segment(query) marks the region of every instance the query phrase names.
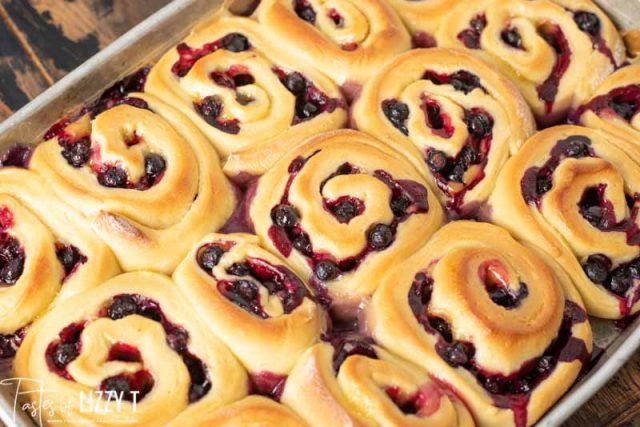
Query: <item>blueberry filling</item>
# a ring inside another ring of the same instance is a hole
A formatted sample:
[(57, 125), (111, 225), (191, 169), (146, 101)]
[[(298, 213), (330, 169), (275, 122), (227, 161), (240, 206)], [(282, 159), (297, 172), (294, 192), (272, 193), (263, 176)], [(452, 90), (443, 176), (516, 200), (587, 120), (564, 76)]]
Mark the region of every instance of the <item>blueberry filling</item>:
[(68, 380), (73, 379), (67, 370), (67, 365), (77, 358), (80, 352), (81, 346), (81, 334), (85, 327), (85, 322), (73, 323), (64, 328), (59, 334), (57, 340), (51, 342), (48, 346), (45, 352), (45, 359), (49, 370)]
[(597, 36), (600, 31), (600, 20), (597, 15), (593, 13), (584, 11), (579, 11), (574, 14), (574, 20), (576, 24), (580, 30), (589, 34), (592, 36)]
[(289, 72), (274, 66), (273, 71), (287, 90), (295, 96), (295, 114), (292, 120), (292, 126), (314, 118), (319, 115), (326, 112), (330, 113), (334, 112), (336, 108), (346, 108), (342, 101), (336, 98), (331, 98), (311, 81), (298, 72)]
[(316, 13), (312, 6), (307, 0), (293, 0), (293, 7), (295, 12), (299, 18), (311, 24), (315, 24), (316, 17)]
[(636, 292), (629, 296), (629, 291), (640, 278), (640, 257), (634, 259), (628, 262), (621, 264), (614, 268), (611, 260), (606, 256), (602, 254), (593, 254), (588, 257), (582, 266), (587, 277), (594, 283), (599, 284), (612, 293), (621, 298), (621, 312), (626, 313), (640, 297), (640, 293)]
[(572, 301), (565, 301), (563, 319), (557, 337), (547, 348), (542, 355), (524, 363), (519, 370), (507, 376), (488, 372), (477, 365), (474, 359), (475, 351), (473, 344), (453, 339), (450, 325), (443, 319), (430, 316), (428, 310), (433, 288), (433, 279), (421, 272), (416, 274), (408, 295), (408, 304), (417, 320), (429, 334), (437, 336), (436, 351), (449, 365), (465, 369), (472, 374), (486, 391), (491, 394), (496, 406), (513, 410), (517, 426), (526, 426), (526, 409), (531, 392), (552, 373), (558, 362), (570, 362), (576, 360), (584, 363), (590, 358), (585, 342), (573, 336), (572, 329), (574, 325), (585, 322), (587, 318), (585, 311)]
[(128, 183), (128, 176), (127, 172), (123, 169), (119, 167), (115, 166), (105, 166), (102, 171), (98, 173), (97, 178), (99, 183), (103, 186), (110, 188), (126, 188)]
[(480, 49), (480, 41), (481, 35), (487, 25), (486, 17), (483, 13), (474, 17), (470, 22), (469, 28), (465, 29), (459, 33), (457, 37), (464, 45), (466, 47), (470, 49)]
[(352, 333), (346, 333), (344, 334), (336, 334), (328, 336), (321, 336), (322, 340), (332, 345), (334, 349), (333, 358), (333, 366), (335, 375), (339, 372), (341, 366), (350, 356), (359, 355), (374, 359), (379, 359), (373, 346), (374, 342), (371, 338)]
[(210, 273), (214, 267), (218, 265), (222, 257), (225, 252), (225, 249), (218, 245), (210, 244), (201, 248), (198, 252), (197, 261), (201, 268)]
[[(289, 314), (299, 306), (307, 295), (305, 286), (296, 275), (284, 266), (275, 266), (265, 260), (250, 257), (241, 263), (235, 263), (225, 269), (227, 274), (238, 277), (238, 279), (219, 279), (217, 285), (218, 292), (234, 304), (247, 311), (263, 319), (267, 319), (271, 316), (265, 311), (261, 301), (260, 286), (264, 287), (270, 295), (276, 296), (280, 300), (284, 314)], [(209, 244), (202, 247), (199, 251), (197, 256), (199, 265), (206, 271), (214, 276), (213, 268), (218, 265), (224, 254), (230, 247), (224, 248), (218, 245)]]
[(393, 99), (388, 100), (384, 100), (381, 105), (383, 113), (392, 124), (395, 127), (399, 130), (405, 135), (408, 135), (409, 133), (405, 123), (408, 118), (410, 113), (408, 105), (400, 101)]
[(242, 52), (250, 49), (251, 45), (248, 39), (243, 35), (239, 33), (231, 33), (215, 41), (206, 44), (199, 48), (193, 48), (184, 43), (179, 44), (176, 48), (179, 58), (172, 66), (172, 73), (178, 77), (185, 77), (198, 60), (205, 56), (222, 48), (231, 52)]
[(330, 9), (327, 15), (334, 23), (337, 29), (338, 28), (343, 28), (344, 26), (344, 18), (335, 8), (331, 8), (333, 9)]
[(32, 154), (35, 147), (31, 145), (19, 144), (13, 144), (5, 151), (4, 151), (0, 157), (0, 167), (10, 167), (27, 168)]
[(617, 223), (613, 205), (605, 196), (607, 184), (599, 184), (599, 185), (586, 188), (578, 205), (581, 215), (594, 227), (605, 232), (625, 232), (627, 239), (627, 243), (631, 245), (640, 245), (640, 230), (636, 224), (636, 219), (638, 214), (639, 208), (633, 205), (631, 209), (631, 215)]
[(553, 185), (553, 173), (564, 159), (569, 158), (595, 157), (595, 153), (591, 147), (591, 141), (588, 137), (581, 135), (574, 135), (558, 141), (550, 153), (549, 159), (540, 167), (532, 167), (526, 170), (521, 181), (521, 192), (525, 201), (530, 204), (534, 204), (538, 207), (540, 207), (543, 195), (552, 189)]
[(440, 103), (433, 99), (427, 97), (423, 95), (422, 98), (421, 109), (425, 116), (426, 125), (430, 128), (433, 134), (443, 138), (450, 138), (453, 134), (455, 130), (451, 122), (451, 117), (447, 114), (443, 112)]
[(498, 260), (483, 262), (479, 269), (478, 273), (481, 280), (485, 284), (485, 288), (490, 298), (495, 304), (510, 310), (517, 308), (528, 295), (528, 288), (526, 284), (521, 282), (517, 290), (510, 287), (506, 275), (506, 269)]
[[(461, 150), (455, 157), (449, 157), (444, 152), (430, 148), (426, 151), (425, 162), (434, 176), (439, 189), (450, 197), (447, 206), (450, 210), (461, 213), (465, 193), (474, 188), (484, 177), (484, 169), (487, 163), (493, 135), (494, 120), (486, 111), (479, 109), (473, 109), (465, 112), (464, 118), (469, 134), (468, 138)], [(477, 172), (467, 173), (472, 167), (477, 168)]]
[(418, 415), (420, 410), (425, 406), (428, 398), (419, 390), (412, 394), (408, 395), (404, 394), (400, 388), (396, 386), (389, 387), (386, 387), (384, 391), (387, 395), (404, 415)]
[[(340, 223), (348, 224), (352, 219), (362, 214), (365, 210), (365, 206), (363, 201), (357, 198), (348, 196), (342, 196), (335, 200), (331, 200), (323, 199), (325, 209), (330, 212)], [(396, 206), (396, 210), (404, 210), (408, 206)], [(401, 199), (408, 202), (406, 199)]]
[(6, 358), (10, 358), (14, 356), (18, 348), (21, 344), (24, 338), (27, 328), (26, 326), (11, 334), (0, 334), (0, 359)]
[(87, 257), (82, 254), (78, 248), (72, 245), (64, 245), (56, 242), (56, 255), (59, 261), (62, 265), (65, 273), (63, 281), (67, 279), (72, 273), (76, 271), (79, 266), (87, 261)]
[(132, 402), (137, 402), (143, 399), (153, 388), (154, 382), (153, 378), (148, 371), (143, 370), (130, 374), (126, 373), (106, 378), (100, 383), (99, 390), (105, 392), (107, 398), (114, 400), (120, 399)]
[[(192, 403), (202, 398), (211, 388), (211, 383), (208, 375), (207, 368), (201, 360), (189, 352), (188, 347), (189, 334), (184, 328), (169, 321), (157, 302), (144, 296), (135, 294), (122, 294), (114, 296), (111, 302), (101, 311), (100, 316), (117, 320), (132, 315), (139, 315), (161, 324), (165, 332), (167, 345), (173, 350), (180, 355), (189, 372), (191, 380), (189, 392), (189, 402)], [(145, 389), (153, 386), (153, 379), (143, 371), (139, 371), (131, 377), (125, 377), (130, 384), (136, 384), (131, 390), (138, 390), (142, 396)]]
[(501, 34), (501, 38), (503, 42), (512, 47), (516, 49), (523, 50), (523, 45), (522, 38), (519, 32), (516, 28), (510, 28), (503, 30)]
[(6, 232), (7, 224), (2, 224), (5, 226), (0, 233), (0, 288), (11, 286), (15, 284), (21, 276), (23, 272), (26, 255), (18, 240), (11, 236)]
[(460, 70), (450, 74), (441, 74), (431, 70), (426, 70), (423, 76), (423, 80), (428, 80), (437, 85), (451, 85), (456, 90), (467, 94), (478, 88), (487, 94), (487, 90), (482, 86), (480, 78), (476, 75), (470, 72), (464, 70)]
[(571, 121), (575, 123), (579, 123), (580, 117), (587, 111), (593, 111), (596, 115), (603, 116), (606, 114), (614, 114), (628, 122), (630, 122), (640, 109), (640, 85), (630, 85), (613, 89), (609, 93), (595, 97), (585, 105), (579, 108), (572, 117)]
[[(367, 245), (360, 253), (348, 258), (339, 260), (326, 253), (315, 252), (308, 234), (302, 228), (298, 214), (287, 216), (286, 221), (284, 216), (280, 219), (274, 214), (284, 209), (294, 209), (289, 203), (289, 190), (298, 173), (304, 165), (307, 159), (301, 157), (294, 159), (289, 168), (290, 176), (280, 203), (272, 211), (272, 225), (268, 233), (278, 251), (287, 258), (294, 248), (307, 258), (313, 272), (312, 283), (321, 295), (326, 294), (326, 282), (337, 278), (341, 275), (355, 270), (366, 257), (372, 252), (383, 250), (393, 243), (398, 225), (412, 215), (428, 212), (428, 208), (426, 188), (414, 181), (395, 180), (387, 173), (380, 170), (374, 171), (373, 176), (382, 182), (390, 189), (392, 194), (389, 203), (390, 208), (394, 214), (394, 220), (389, 224), (375, 224), (367, 231)], [(349, 163), (344, 163), (333, 173), (322, 182), (319, 190), (321, 194), (326, 183), (335, 176), (357, 174), (361, 173), (359, 169)], [(324, 207), (336, 215), (337, 207), (346, 203), (357, 205), (356, 199), (347, 198), (340, 199), (334, 204), (329, 204), (325, 199)], [(353, 208), (343, 207), (341, 208), (353, 212)]]
[(549, 44), (556, 54), (556, 60), (551, 73), (545, 81), (536, 88), (539, 99), (545, 103), (545, 110), (547, 114), (551, 113), (559, 88), (560, 82), (569, 67), (572, 53), (568, 42), (561, 28), (556, 25), (550, 25), (539, 29), (540, 36)]
[(279, 402), (285, 386), (287, 378), (287, 376), (275, 374), (271, 372), (264, 371), (250, 376), (250, 395), (256, 395), (265, 396), (277, 402)]
[(235, 119), (221, 119), (220, 117), (223, 111), (223, 104), (217, 96), (207, 96), (198, 102), (194, 102), (193, 105), (195, 109), (199, 114), (208, 124), (221, 131), (230, 134), (238, 134), (240, 130), (239, 120)]

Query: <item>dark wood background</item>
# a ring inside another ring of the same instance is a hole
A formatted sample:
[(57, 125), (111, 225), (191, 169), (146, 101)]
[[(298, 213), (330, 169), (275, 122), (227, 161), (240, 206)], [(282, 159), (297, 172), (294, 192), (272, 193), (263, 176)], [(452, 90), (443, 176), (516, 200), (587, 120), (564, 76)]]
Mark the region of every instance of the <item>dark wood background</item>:
[[(5, 119), (45, 89), (123, 33), (168, 2), (167, 0), (0, 0), (0, 121)], [(640, 352), (606, 386), (566, 424), (571, 427), (612, 426), (640, 426)]]

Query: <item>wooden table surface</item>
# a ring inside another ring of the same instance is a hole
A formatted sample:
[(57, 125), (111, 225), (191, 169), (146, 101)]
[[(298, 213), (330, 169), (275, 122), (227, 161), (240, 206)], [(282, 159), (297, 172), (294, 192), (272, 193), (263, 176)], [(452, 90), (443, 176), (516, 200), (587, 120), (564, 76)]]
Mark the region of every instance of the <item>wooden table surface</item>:
[[(168, 0), (0, 0), (0, 121), (4, 120), (23, 105), (120, 35), (168, 2)], [(640, 353), (637, 353), (619, 373), (565, 425), (572, 427), (611, 426), (640, 426)]]

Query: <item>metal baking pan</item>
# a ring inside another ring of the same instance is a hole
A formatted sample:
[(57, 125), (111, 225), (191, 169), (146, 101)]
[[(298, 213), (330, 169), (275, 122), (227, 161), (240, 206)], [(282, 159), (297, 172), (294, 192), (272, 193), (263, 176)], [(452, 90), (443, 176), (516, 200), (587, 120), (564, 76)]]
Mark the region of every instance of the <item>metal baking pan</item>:
[[(223, 0), (175, 0), (138, 25), (55, 84), (0, 125), (0, 150), (16, 143), (33, 143), (40, 139), (48, 127), (65, 114), (88, 100), (96, 97), (106, 88), (126, 75), (155, 60), (165, 51), (176, 44), (203, 18), (209, 16), (222, 5)], [(611, 321), (591, 319), (594, 333), (594, 349), (602, 350), (588, 374), (581, 378), (559, 402), (538, 422), (538, 426), (557, 426), (567, 419), (611, 378), (640, 347), (640, 316), (622, 331)], [(0, 365), (0, 421), (8, 427), (32, 427), (38, 424), (21, 410), (13, 391), (15, 387), (2, 385), (2, 379), (11, 377), (11, 361), (2, 361)], [(596, 0), (606, 10), (623, 31), (640, 27), (640, 0)], [(241, 4), (251, 0), (234, 0)]]

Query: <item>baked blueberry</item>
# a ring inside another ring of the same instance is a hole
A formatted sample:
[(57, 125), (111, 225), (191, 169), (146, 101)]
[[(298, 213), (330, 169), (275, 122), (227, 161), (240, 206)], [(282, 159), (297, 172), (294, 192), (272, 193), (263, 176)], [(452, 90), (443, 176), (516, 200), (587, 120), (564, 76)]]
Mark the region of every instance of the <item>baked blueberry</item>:
[(427, 164), (430, 170), (434, 172), (441, 172), (446, 168), (447, 164), (447, 157), (445, 153), (441, 151), (435, 150), (429, 150), (427, 157)]
[(580, 30), (594, 36), (598, 35), (600, 31), (600, 20), (597, 15), (593, 13), (584, 11), (579, 11), (574, 14), (574, 20)]
[(333, 279), (337, 277), (340, 272), (338, 266), (333, 262), (328, 260), (324, 260), (319, 262), (315, 267), (314, 272), (316, 278), (321, 281), (328, 281)]
[(312, 245), (309, 238), (306, 234), (299, 234), (294, 237), (292, 243), (294, 248), (299, 251), (303, 254), (307, 256), (312, 256)]
[(210, 271), (216, 266), (217, 266), (225, 251), (221, 247), (214, 245), (209, 245), (202, 250), (199, 257), (199, 262), (200, 266), (206, 270)]
[(410, 207), (411, 202), (405, 195), (400, 195), (400, 196), (392, 198), (390, 205), (393, 212), (395, 216), (402, 216), (406, 214), (406, 210)]
[(493, 122), (491, 118), (485, 113), (481, 112), (475, 112), (473, 113), (469, 113), (466, 119), (467, 126), (469, 133), (479, 138), (481, 138), (492, 132)]
[(333, 213), (339, 221), (339, 222), (344, 223), (349, 222), (353, 218), (358, 215), (358, 207), (352, 202), (348, 200), (344, 200), (335, 205), (332, 209)]
[(408, 105), (399, 101), (391, 99), (393, 100), (386, 100), (382, 102), (382, 108), (383, 112), (388, 119), (392, 124), (396, 128), (406, 135), (408, 135), (408, 130), (404, 123), (408, 119), (410, 112)]
[(76, 168), (79, 168), (83, 166), (88, 162), (91, 155), (91, 144), (89, 140), (85, 138), (83, 138), (69, 145), (62, 151), (62, 155), (68, 163), (70, 165)]
[(290, 205), (286, 204), (282, 204), (277, 206), (273, 210), (272, 215), (272, 219), (277, 226), (285, 228), (290, 228), (295, 226), (298, 220), (298, 215), (295, 209)]
[(122, 188), (126, 186), (128, 181), (128, 177), (126, 172), (124, 169), (117, 167), (108, 167), (106, 170), (98, 174), (98, 180), (100, 184), (106, 187), (113, 188)]
[(111, 393), (115, 393), (117, 397), (127, 398), (130, 394), (131, 390), (129, 382), (126, 377), (119, 375), (108, 378), (102, 382), (102, 386), (103, 390)]
[(67, 365), (77, 358), (78, 354), (78, 349), (76, 344), (72, 343), (61, 343), (56, 346), (53, 356), (53, 360), (56, 366), (61, 369), (65, 369)]
[(294, 72), (287, 75), (284, 80), (284, 84), (287, 89), (293, 94), (297, 96), (298, 95), (303, 94), (307, 86), (306, 80), (299, 72)]
[(108, 317), (114, 320), (120, 319), (130, 315), (136, 314), (137, 310), (137, 305), (135, 301), (131, 296), (127, 295), (120, 295), (115, 297), (114, 297), (113, 301), (109, 307), (107, 311)]
[(385, 224), (376, 224), (369, 230), (368, 235), (368, 240), (369, 244), (373, 249), (378, 250), (385, 249), (392, 243), (394, 236), (393, 229), (392, 231), (391, 227)]
[(508, 45), (514, 48), (518, 49), (522, 49), (522, 39), (520, 34), (517, 29), (512, 28), (505, 30), (501, 33), (501, 37), (504, 42)]
[(235, 276), (248, 276), (251, 274), (251, 270), (247, 263), (233, 263), (227, 270), (228, 273)]
[(150, 154), (145, 157), (145, 174), (151, 178), (155, 178), (161, 175), (165, 171), (166, 167), (166, 163), (163, 157), (157, 154)]
[(611, 106), (616, 113), (617, 114), (626, 120), (631, 120), (635, 114), (637, 109), (637, 104), (632, 101), (625, 101), (615, 100), (611, 102)]
[(234, 52), (240, 52), (248, 50), (250, 46), (248, 39), (243, 35), (239, 33), (230, 33), (223, 38), (222, 41), (223, 48), (229, 51)]
[(630, 273), (628, 269), (622, 267), (618, 267), (612, 274), (610, 280), (608, 284), (608, 288), (614, 293), (619, 296), (624, 296), (632, 285), (633, 284), (633, 280)]
[(6, 284), (15, 284), (22, 274), (24, 266), (24, 257), (19, 256), (9, 260), (0, 270), (0, 281)]

